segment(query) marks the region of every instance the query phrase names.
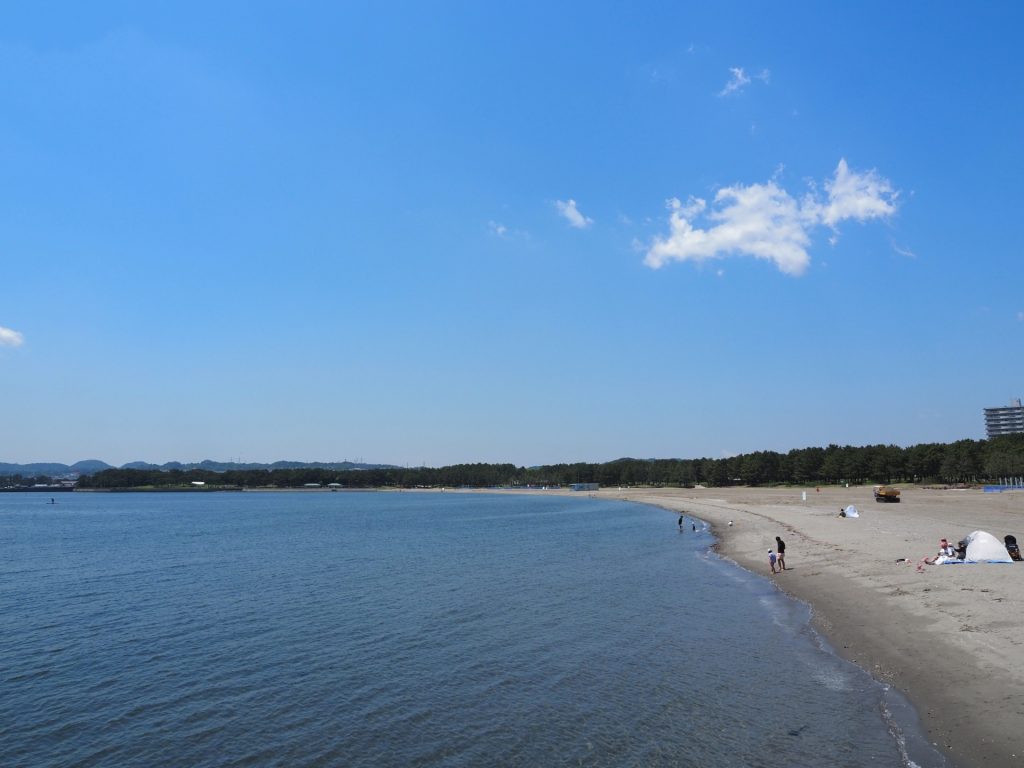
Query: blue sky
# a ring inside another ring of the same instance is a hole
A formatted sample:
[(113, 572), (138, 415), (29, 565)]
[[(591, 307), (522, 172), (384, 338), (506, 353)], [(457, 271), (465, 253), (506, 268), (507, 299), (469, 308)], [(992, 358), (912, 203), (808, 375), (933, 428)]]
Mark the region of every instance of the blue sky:
[(838, 444), (943, 442), (984, 436), (981, 409), (1024, 395), (1024, 299), (1019, 267), (1024, 77), (1017, 38), (1024, 14), (1016, 4), (902, 3), (276, 3), (148, 3), (26, 4), (8, 10), (0, 35), (0, 397), (5, 406), (0, 461), (341, 460), (438, 465), (474, 460), (531, 464), (635, 457), (695, 457)]

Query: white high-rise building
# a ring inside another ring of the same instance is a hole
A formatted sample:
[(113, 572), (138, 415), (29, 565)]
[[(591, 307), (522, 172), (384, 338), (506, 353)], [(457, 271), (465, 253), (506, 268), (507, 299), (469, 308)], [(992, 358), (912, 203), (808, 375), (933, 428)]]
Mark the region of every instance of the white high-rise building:
[(1024, 433), (1024, 409), (1019, 398), (1012, 401), (1009, 407), (985, 408), (984, 413), (987, 437), (990, 438), (1002, 435)]

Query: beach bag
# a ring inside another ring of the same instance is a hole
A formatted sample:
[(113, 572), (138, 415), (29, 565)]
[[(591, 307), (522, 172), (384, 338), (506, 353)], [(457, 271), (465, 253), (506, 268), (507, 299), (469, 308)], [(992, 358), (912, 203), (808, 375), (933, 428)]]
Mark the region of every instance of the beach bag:
[(1015, 536), (1011, 535), (1006, 535), (1004, 538), (1004, 544), (1012, 560), (1021, 562), (1022, 558)]

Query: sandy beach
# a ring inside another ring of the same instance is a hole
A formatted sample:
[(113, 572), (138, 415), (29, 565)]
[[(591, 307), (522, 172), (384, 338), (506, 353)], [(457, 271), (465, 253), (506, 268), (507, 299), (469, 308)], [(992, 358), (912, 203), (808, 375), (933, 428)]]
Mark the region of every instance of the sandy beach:
[[(986, 494), (980, 490), (903, 490), (901, 504), (874, 503), (871, 487), (808, 489), (806, 501), (801, 501), (802, 489), (603, 489), (594, 495), (657, 505), (708, 520), (719, 539), (718, 552), (745, 568), (773, 579), (782, 590), (812, 605), (815, 625), (841, 654), (906, 694), (915, 705), (932, 742), (944, 749), (958, 767), (1024, 765), (1024, 568), (1024, 563), (929, 566), (920, 574), (915, 567), (922, 556), (935, 554), (942, 536), (955, 542), (973, 530), (986, 530), (1000, 539), (1009, 532), (1024, 542), (1024, 492)], [(778, 534), (786, 543), (787, 571), (772, 576), (766, 558)], [(839, 509), (854, 503), (862, 513), (858, 519), (839, 518)]]

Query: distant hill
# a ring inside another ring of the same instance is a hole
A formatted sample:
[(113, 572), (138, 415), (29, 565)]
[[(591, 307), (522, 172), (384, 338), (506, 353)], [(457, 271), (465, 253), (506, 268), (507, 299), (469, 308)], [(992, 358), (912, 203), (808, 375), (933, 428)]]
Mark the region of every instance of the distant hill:
[(25, 476), (38, 476), (42, 475), (52, 477), (74, 474), (88, 475), (113, 467), (105, 462), (97, 460), (84, 460), (71, 465), (47, 462), (22, 464), (0, 463), (0, 476), (20, 475)]
[(93, 474), (113, 467), (109, 464), (100, 460), (91, 459), (77, 462), (70, 467), (71, 470), (80, 474)]
[[(396, 465), (347, 462), (320, 462), (278, 461), (270, 464), (255, 463), (220, 462), (209, 460), (187, 463), (177, 462), (169, 462), (160, 465), (137, 460), (126, 464), (119, 468), (169, 471), (173, 469), (184, 470), (199, 469), (216, 472), (222, 472), (236, 470), (262, 470), (312, 468), (334, 470), (359, 470), (396, 468)], [(84, 460), (71, 465), (56, 463), (38, 463), (22, 464), (0, 463), (0, 476), (20, 475), (25, 476), (43, 476), (55, 477), (74, 474), (89, 475), (116, 467), (100, 460)]]

